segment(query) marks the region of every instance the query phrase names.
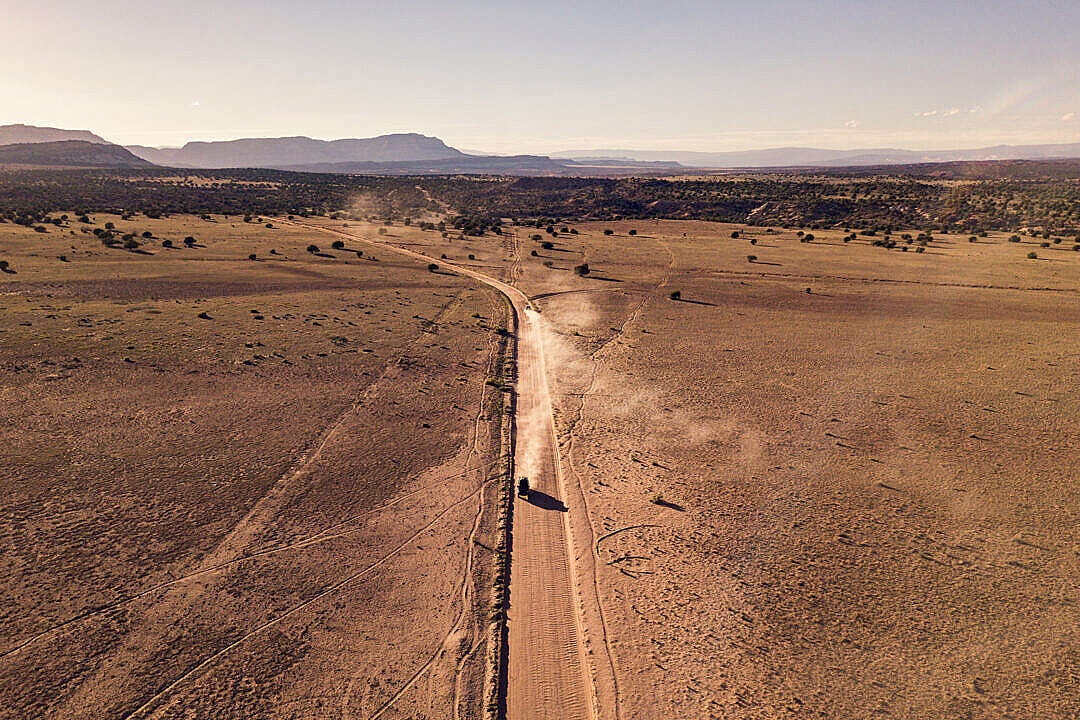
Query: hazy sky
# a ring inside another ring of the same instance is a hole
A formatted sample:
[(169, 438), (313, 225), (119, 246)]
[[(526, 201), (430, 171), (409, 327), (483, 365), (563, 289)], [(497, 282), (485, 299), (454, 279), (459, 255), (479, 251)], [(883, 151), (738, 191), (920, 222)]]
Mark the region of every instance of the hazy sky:
[(543, 152), (594, 147), (656, 149), (727, 150), (797, 144), (841, 148), (884, 146), (934, 149), (998, 143), (1080, 142), (1080, 0), (888, 2), (771, 1), (701, 2), (446, 0), (423, 2), (200, 0), (3, 0), (0, 50), (0, 124), (19, 122), (92, 130), (115, 142), (166, 145), (192, 140), (300, 134), (329, 139), (408, 131), (437, 135), (456, 147), (497, 152)]

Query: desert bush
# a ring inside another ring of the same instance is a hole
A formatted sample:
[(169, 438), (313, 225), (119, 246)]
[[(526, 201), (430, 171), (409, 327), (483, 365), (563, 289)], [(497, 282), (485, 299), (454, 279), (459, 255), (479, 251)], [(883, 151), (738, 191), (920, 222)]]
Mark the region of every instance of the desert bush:
[(173, 243), (171, 239), (166, 239), (162, 241), (162, 247), (167, 248), (171, 248), (173, 247)]
[(1040, 245), (1040, 247), (1045, 248), (1049, 248), (1051, 244), (1048, 242), (1041, 242)]
[(670, 299), (675, 300), (680, 300), (681, 298), (681, 291), (677, 290), (673, 291), (669, 294)]
[(746, 256), (749, 263), (753, 263), (757, 261), (757, 259), (758, 259), (756, 255), (751, 254)]
[(974, 236), (970, 236), (968, 239), (968, 242), (971, 243), (975, 243), (977, 240), (978, 239)]
[(248, 255), (248, 259), (252, 261), (258, 260), (257, 259), (257, 255), (254, 253), (252, 253)]
[(336, 240), (332, 243), (331, 247), (336, 250), (340, 250), (344, 249), (345, 245), (342, 240)]
[(428, 271), (431, 272), (435, 272), (439, 269), (438, 265), (434, 263), (430, 263), (427, 267)]
[(141, 236), (145, 239), (149, 239), (153, 238), (153, 233), (150, 231), (144, 231)]
[(577, 275), (581, 276), (585, 276), (590, 273), (590, 269), (588, 263), (583, 263), (574, 267), (574, 271)]
[(470, 260), (474, 260), (476, 259), (474, 254), (468, 254), (468, 259)]
[(803, 242), (809, 243), (813, 242), (815, 238), (813, 234), (807, 233), (803, 238)]
[(628, 235), (632, 236), (636, 236), (637, 235), (637, 231), (636, 229), (632, 229), (628, 231)]
[(137, 249), (141, 244), (133, 237), (128, 237), (124, 242), (123, 246), (125, 249), (132, 250)]
[(738, 239), (740, 235), (739, 231), (732, 231), (730, 237), (734, 239)]
[(755, 238), (753, 238), (749, 240), (751, 246), (752, 245), (756, 245), (757, 243), (757, 239)]
[(1018, 234), (1013, 234), (1008, 238), (1008, 242), (1013, 243), (1017, 243), (1021, 242), (1021, 238)]
[(318, 246), (314, 244), (307, 245), (306, 251), (312, 254), (318, 253), (320, 250)]
[(544, 241), (541, 245), (542, 249), (549, 250), (554, 249), (554, 245), (552, 242), (548, 241)]
[(444, 253), (442, 254), (441, 255), (441, 259), (445, 259), (444, 260), (448, 259), (448, 256)]
[(923, 253), (925, 252), (925, 248), (921, 246), (919, 246), (915, 248), (915, 252), (918, 253)]
[(1038, 259), (1038, 255), (1035, 251), (1031, 251), (1027, 253), (1027, 258), (1030, 259)]
[(604, 235), (609, 236), (614, 234), (614, 231), (611, 229), (605, 229), (603, 232)]
[(9, 261), (5, 260), (0, 260), (0, 271), (6, 271), (10, 268), (10, 264)]

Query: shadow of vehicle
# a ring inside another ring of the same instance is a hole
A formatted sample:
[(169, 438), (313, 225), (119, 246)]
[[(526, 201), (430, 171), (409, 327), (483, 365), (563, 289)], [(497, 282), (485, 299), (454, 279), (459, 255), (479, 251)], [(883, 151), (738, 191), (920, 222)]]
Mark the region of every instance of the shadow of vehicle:
[(546, 510), (553, 510), (566, 513), (568, 509), (562, 501), (541, 491), (534, 489), (530, 489), (524, 499), (531, 504), (539, 508)]

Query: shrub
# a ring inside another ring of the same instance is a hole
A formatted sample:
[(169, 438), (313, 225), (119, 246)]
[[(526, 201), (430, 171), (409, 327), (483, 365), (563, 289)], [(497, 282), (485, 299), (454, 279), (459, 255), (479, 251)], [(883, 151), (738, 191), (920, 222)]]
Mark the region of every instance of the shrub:
[(577, 275), (581, 276), (585, 276), (590, 273), (590, 269), (588, 263), (584, 263), (574, 267), (574, 271)]
[(1048, 242), (1041, 242), (1040, 245), (1040, 247), (1044, 248), (1048, 248), (1050, 247), (1050, 243)]
[(1027, 258), (1030, 259), (1037, 259), (1038, 257), (1037, 253), (1035, 251), (1031, 251), (1027, 253)]
[(1008, 242), (1013, 243), (1017, 243), (1021, 242), (1021, 239), (1019, 235), (1013, 234), (1015, 235), (1011, 235), (1008, 239)]
[(757, 244), (757, 240), (756, 238), (752, 238), (751, 240), (750, 238), (750, 245), (755, 245)]
[(141, 244), (133, 237), (128, 237), (124, 242), (123, 248), (131, 250), (137, 249)]
[(807, 234), (804, 236), (803, 241), (807, 243), (811, 243), (815, 239), (813, 234)]
[(923, 253), (925, 252), (925, 248), (921, 246), (915, 248), (915, 252), (918, 253)]
[(611, 229), (605, 229), (603, 232), (604, 235), (609, 236), (614, 234), (614, 231)]
[(637, 233), (636, 229), (632, 229), (628, 231), (628, 235), (632, 236), (636, 236), (638, 234)]
[(1073, 251), (1080, 251), (1080, 244), (1074, 244), (1071, 249)]
[(1062, 238), (1058, 237), (1056, 237), (1052, 239), (1053, 244), (1059, 244), (1062, 242)]
[(310, 244), (306, 249), (308, 253), (314, 254), (319, 252), (320, 251), (318, 246), (314, 244)]
[(363, 257), (363, 251), (357, 250), (356, 252), (356, 256), (359, 258)]
[(5, 260), (0, 260), (0, 271), (6, 271), (10, 268), (10, 264), (9, 261)]
[(474, 260), (476, 259), (474, 254), (469, 254), (468, 257), (469, 260)]
[(255, 253), (251, 253), (248, 257), (249, 260), (253, 261), (257, 260), (257, 256)]
[(554, 249), (554, 244), (549, 241), (545, 241), (541, 243), (541, 247), (546, 250), (549, 250)]
[(670, 299), (675, 300), (680, 300), (681, 298), (681, 291), (677, 290), (673, 291), (669, 294)]
[(173, 244), (172, 240), (168, 239), (166, 239), (162, 241), (162, 247), (167, 248), (172, 248)]
[(428, 271), (431, 272), (435, 272), (439, 269), (438, 265), (434, 263), (430, 263), (427, 267)]
[(758, 259), (756, 255), (751, 254), (746, 256), (749, 263), (753, 263), (757, 261), (757, 259)]
[(144, 231), (141, 236), (145, 239), (149, 239), (153, 238), (153, 233), (150, 231)]
[(336, 240), (332, 243), (331, 247), (336, 250), (340, 250), (344, 249), (345, 245), (342, 240)]
[(975, 243), (977, 240), (978, 239), (974, 236), (970, 236), (968, 239), (968, 242), (971, 243)]
[(196, 239), (192, 236), (188, 236), (184, 238), (184, 243), (188, 245), (192, 245), (196, 243)]
[(445, 254), (441, 254), (441, 259), (445, 259), (444, 260), (448, 259), (448, 256), (444, 253)]
[(731, 238), (736, 239), (738, 239), (740, 235), (739, 231), (732, 231), (731, 234)]

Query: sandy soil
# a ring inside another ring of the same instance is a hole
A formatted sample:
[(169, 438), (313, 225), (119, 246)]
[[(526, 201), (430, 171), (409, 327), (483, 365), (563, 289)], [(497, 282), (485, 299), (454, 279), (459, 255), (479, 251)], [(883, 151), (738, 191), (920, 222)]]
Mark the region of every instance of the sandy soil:
[[(814, 243), (800, 243), (796, 233), (701, 223), (621, 223), (577, 225), (580, 235), (559, 234), (551, 251), (526, 238), (538, 230), (522, 229), (517, 285), (529, 294), (552, 330), (547, 346), (565, 478), (579, 484), (587, 501), (601, 613), (585, 629), (609, 649), (616, 677), (617, 716), (624, 718), (693, 717), (1075, 717), (1080, 711), (1077, 496), (1079, 400), (1069, 390), (1077, 366), (1080, 254), (1063, 249), (1012, 244), (999, 234), (971, 243), (965, 237), (943, 236), (919, 253), (873, 247), (865, 236), (844, 244), (841, 231), (815, 231)], [(443, 241), (436, 233), (397, 232), (398, 242), (455, 259), (474, 253), (476, 266), (498, 267), (490, 238)], [(584, 279), (571, 271), (584, 260), (592, 270)], [(594, 652), (594, 672), (606, 659)]]
[[(4, 610), (0, 620), (0, 717), (427, 717), (478, 718), (484, 656), (482, 624), (490, 584), (498, 430), (485, 380), (498, 358), (498, 329), (506, 327), (505, 304), (496, 294), (454, 276), (431, 274), (418, 262), (340, 249), (308, 254), (309, 233), (232, 221), (121, 219), (102, 217), (123, 229), (153, 232), (143, 254), (105, 248), (95, 237), (56, 229), (44, 235), (0, 224), (0, 246), (12, 269), (0, 277), (0, 456), (4, 501), (0, 509)], [(199, 239), (196, 248), (162, 249), (162, 237), (179, 244), (189, 234)]]

